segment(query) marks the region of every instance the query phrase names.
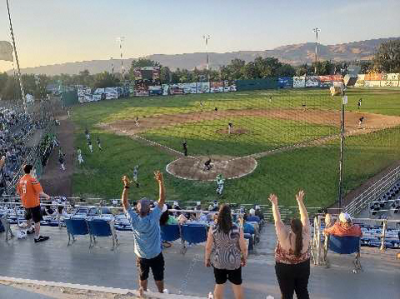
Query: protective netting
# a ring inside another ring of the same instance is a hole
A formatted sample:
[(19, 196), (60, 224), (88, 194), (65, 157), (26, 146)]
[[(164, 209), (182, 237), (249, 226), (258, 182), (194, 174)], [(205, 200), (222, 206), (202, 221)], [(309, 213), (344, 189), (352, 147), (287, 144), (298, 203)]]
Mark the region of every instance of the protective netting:
[[(277, 192), (283, 206), (293, 206), (295, 191), (303, 188), (307, 194), (307, 206), (327, 207), (337, 201), (338, 189), (340, 145), (341, 97), (331, 97), (327, 91), (305, 91), (268, 91), (165, 97), (135, 98), (120, 102), (108, 102), (75, 109), (73, 118), (82, 130), (77, 143), (86, 150), (83, 128), (89, 127), (93, 134), (100, 134), (107, 142), (108, 159), (84, 152), (89, 160), (87, 164), (80, 166), (83, 171), (91, 169), (92, 188), (83, 185), (90, 176), (82, 174), (74, 177), (75, 190), (84, 193), (99, 194), (93, 191), (104, 192), (114, 197), (118, 192), (118, 171), (130, 174), (135, 165), (139, 165), (139, 180), (142, 186), (135, 191), (134, 198), (155, 193), (151, 174), (154, 169), (165, 169), (171, 175), (167, 177), (168, 199), (183, 201), (193, 205), (196, 201), (209, 202), (215, 200), (230, 202), (254, 204), (267, 204), (268, 193)], [(348, 91), (349, 100), (345, 114), (346, 141), (345, 145), (344, 194), (396, 161), (399, 155), (399, 128), (400, 122), (396, 90), (388, 95), (382, 92), (383, 102), (371, 91)], [(363, 97), (363, 106), (357, 108), (359, 97)], [(102, 182), (104, 186), (97, 186), (96, 177)], [(129, 145), (126, 138), (115, 135), (130, 136)], [(117, 157), (125, 162), (116, 162)]]

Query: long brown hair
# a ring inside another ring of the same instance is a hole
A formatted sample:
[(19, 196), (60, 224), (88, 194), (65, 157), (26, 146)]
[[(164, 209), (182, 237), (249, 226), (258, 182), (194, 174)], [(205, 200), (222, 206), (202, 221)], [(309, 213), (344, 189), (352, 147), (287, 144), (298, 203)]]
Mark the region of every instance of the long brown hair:
[(291, 222), (291, 229), (293, 233), (294, 233), (296, 237), (295, 242), (295, 248), (294, 253), (296, 257), (300, 257), (301, 256), (301, 252), (303, 248), (303, 244), (302, 227), (302, 222), (298, 219), (292, 219)]
[(233, 225), (232, 223), (231, 210), (229, 206), (230, 205), (225, 204), (221, 205), (221, 206), (219, 210), (218, 217), (218, 229), (223, 231), (227, 235), (230, 231)]

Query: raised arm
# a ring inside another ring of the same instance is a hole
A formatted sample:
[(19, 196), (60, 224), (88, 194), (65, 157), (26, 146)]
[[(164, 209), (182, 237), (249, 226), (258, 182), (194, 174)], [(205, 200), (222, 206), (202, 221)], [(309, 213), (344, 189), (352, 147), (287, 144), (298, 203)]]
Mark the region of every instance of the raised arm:
[(159, 194), (158, 207), (162, 210), (165, 203), (165, 190), (163, 176), (161, 172), (159, 171), (157, 171), (153, 174), (155, 174), (155, 178), (159, 185)]
[(283, 222), (281, 220), (281, 217), (278, 206), (278, 197), (274, 194), (270, 194), (269, 198), (268, 198), (270, 202), (271, 202), (273, 215), (275, 223)]
[(303, 201), (304, 199), (305, 192), (302, 190), (300, 190), (296, 196), (296, 200), (298, 204), (300, 214), (301, 218), (302, 226), (303, 224), (303, 229), (307, 230), (308, 229), (310, 224), (309, 222), (308, 213)]
[(122, 181), (124, 185), (121, 199), (122, 205), (124, 209), (124, 210), (126, 213), (129, 208), (130, 207), (128, 201), (128, 190), (130, 186), (130, 184), (129, 180), (127, 176), (123, 176)]

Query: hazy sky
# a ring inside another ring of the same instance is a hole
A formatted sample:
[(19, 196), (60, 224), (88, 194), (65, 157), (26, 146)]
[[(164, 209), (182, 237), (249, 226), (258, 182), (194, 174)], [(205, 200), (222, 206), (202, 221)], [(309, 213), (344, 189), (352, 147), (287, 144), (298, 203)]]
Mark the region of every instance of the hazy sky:
[[(125, 0), (10, 0), (11, 4), (11, 11), (21, 67), (44, 65), (75, 61), (115, 58), (119, 58), (119, 48), (115, 37), (124, 36), (124, 57), (129, 58), (158, 53), (168, 54), (197, 52), (204, 51), (203, 34), (211, 34), (209, 51), (220, 52), (242, 50), (266, 50), (282, 45), (314, 41), (313, 27), (321, 27), (320, 41), (324, 44), (330, 44), (384, 37), (400, 36), (400, 0), (337, 0), (333, 1), (289, 0), (283, 1), (257, 0)], [(0, 40), (10, 40), (8, 21), (5, 0), (0, 0)], [(9, 70), (13, 65), (0, 61), (0, 71)]]

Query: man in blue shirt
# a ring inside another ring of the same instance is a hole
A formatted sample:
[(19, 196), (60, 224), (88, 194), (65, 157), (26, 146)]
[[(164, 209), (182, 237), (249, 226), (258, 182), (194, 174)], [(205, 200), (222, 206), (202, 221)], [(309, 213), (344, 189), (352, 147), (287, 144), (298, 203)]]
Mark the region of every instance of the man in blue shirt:
[(162, 174), (158, 170), (155, 174), (155, 178), (159, 186), (159, 199), (158, 203), (152, 211), (150, 211), (150, 201), (143, 197), (138, 203), (135, 210), (131, 208), (128, 202), (128, 191), (130, 183), (129, 179), (125, 175), (123, 178), (124, 187), (122, 195), (122, 203), (125, 212), (132, 226), (134, 242), (135, 246), (134, 250), (137, 257), (137, 265), (139, 273), (139, 292), (142, 296), (144, 291), (147, 291), (148, 279), (150, 268), (153, 274), (156, 285), (160, 293), (164, 293), (164, 268), (165, 264), (161, 249), (161, 241), (159, 221), (165, 201), (165, 192)]

